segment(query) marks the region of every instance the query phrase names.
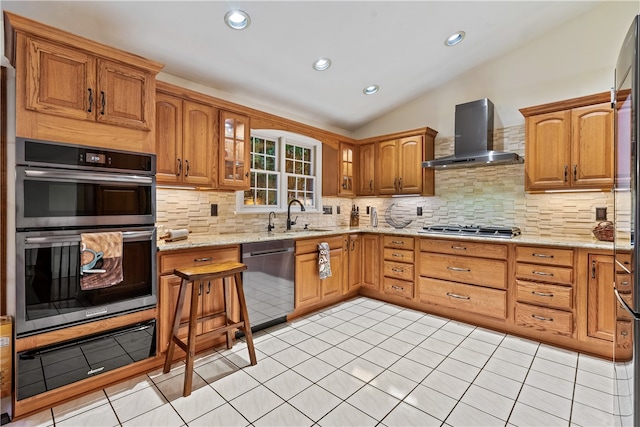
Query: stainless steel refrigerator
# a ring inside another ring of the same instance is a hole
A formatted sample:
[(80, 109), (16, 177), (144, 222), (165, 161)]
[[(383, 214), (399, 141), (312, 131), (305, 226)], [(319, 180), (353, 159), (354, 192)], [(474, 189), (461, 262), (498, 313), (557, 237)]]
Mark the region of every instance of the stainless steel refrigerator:
[(640, 426), (640, 314), (640, 276), (634, 273), (640, 264), (640, 252), (634, 250), (634, 239), (638, 234), (640, 214), (640, 197), (638, 197), (638, 180), (640, 176), (640, 161), (638, 157), (640, 141), (640, 14), (634, 19), (621, 47), (615, 69), (615, 97), (614, 102), (615, 116), (615, 140), (614, 237), (615, 273), (614, 291), (616, 298), (614, 348), (614, 414), (616, 426)]

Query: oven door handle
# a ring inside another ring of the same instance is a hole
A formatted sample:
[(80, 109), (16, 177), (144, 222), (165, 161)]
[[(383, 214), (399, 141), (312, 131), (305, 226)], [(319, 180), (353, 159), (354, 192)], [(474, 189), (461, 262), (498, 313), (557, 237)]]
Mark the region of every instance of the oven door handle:
[(75, 182), (79, 181), (90, 182), (113, 182), (124, 183), (147, 184), (153, 184), (153, 178), (148, 176), (143, 176), (127, 174), (126, 175), (106, 174), (98, 174), (81, 172), (65, 171), (50, 171), (27, 169), (23, 172), (25, 176), (31, 178), (46, 178), (67, 181), (71, 181)]
[[(67, 242), (71, 243), (80, 242), (81, 239), (79, 234), (75, 234), (71, 235), (50, 236), (30, 237), (25, 237), (25, 243), (28, 244), (66, 243)], [(134, 231), (122, 232), (123, 237), (123, 241), (140, 241), (149, 240), (152, 238), (154, 231)]]

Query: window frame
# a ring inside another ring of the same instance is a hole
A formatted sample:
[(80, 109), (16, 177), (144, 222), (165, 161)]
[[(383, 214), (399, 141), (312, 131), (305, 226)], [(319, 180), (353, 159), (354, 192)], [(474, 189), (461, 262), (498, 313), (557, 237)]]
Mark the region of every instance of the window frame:
[[(272, 211), (278, 213), (287, 212), (288, 205), (287, 196), (288, 192), (287, 187), (287, 177), (291, 175), (285, 172), (285, 147), (287, 143), (293, 145), (312, 149), (312, 169), (316, 173), (309, 176), (314, 176), (315, 182), (314, 188), (313, 207), (305, 206), (305, 212), (313, 213), (322, 212), (322, 142), (316, 139), (303, 135), (281, 130), (263, 129), (251, 129), (250, 137), (262, 138), (276, 141), (276, 162), (278, 166), (278, 205), (244, 205), (244, 191), (236, 191), (236, 213), (241, 214), (267, 213)], [(299, 212), (300, 208), (298, 204), (292, 205), (292, 211)], [(254, 170), (250, 168), (250, 173)]]

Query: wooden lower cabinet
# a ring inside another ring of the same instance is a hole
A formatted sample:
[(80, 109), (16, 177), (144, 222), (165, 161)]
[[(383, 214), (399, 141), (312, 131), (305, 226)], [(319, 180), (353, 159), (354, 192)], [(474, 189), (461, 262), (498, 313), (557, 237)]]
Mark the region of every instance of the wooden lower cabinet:
[(613, 341), (616, 325), (616, 308), (617, 302), (613, 291), (614, 275), (614, 260), (612, 255), (593, 254), (589, 254), (588, 258), (589, 272), (587, 284), (587, 335), (590, 337)]
[(398, 296), (413, 300), (415, 296), (415, 253), (414, 255), (415, 242), (414, 238), (398, 236), (383, 236), (382, 267), (382, 292), (387, 295)]
[(362, 287), (368, 288), (378, 292), (380, 288), (379, 278), (380, 276), (380, 248), (379, 243), (380, 239), (378, 235), (372, 234), (363, 234), (362, 239)]
[[(240, 261), (240, 250), (238, 245), (215, 248), (165, 252), (160, 252), (158, 261), (159, 275), (159, 318), (158, 337), (160, 353), (164, 353), (167, 349), (170, 339), (181, 279), (172, 273), (175, 268), (210, 264), (215, 262), (234, 261)], [(215, 281), (198, 284), (201, 293), (200, 304), (198, 310), (198, 317), (208, 316), (222, 310), (224, 298), (223, 291), (222, 278)], [(196, 334), (199, 335), (207, 332), (221, 325), (223, 318), (218, 318), (198, 324)], [(187, 322), (191, 296), (191, 285), (189, 285), (189, 291), (185, 297), (182, 313), (181, 320)], [(187, 338), (187, 328), (185, 324), (179, 331), (180, 338)]]
[(476, 314), (503, 319), (507, 318), (507, 295), (506, 291), (487, 288), (479, 286), (458, 283), (425, 277), (420, 277), (420, 302), (441, 305), (445, 307), (463, 310)]
[(347, 278), (345, 291), (348, 292), (359, 289), (362, 283), (363, 267), (362, 258), (363, 254), (362, 245), (363, 238), (358, 234), (350, 234), (344, 238), (347, 245), (345, 247), (345, 254), (344, 267), (346, 271), (345, 276)]
[[(330, 300), (336, 299), (343, 295), (344, 265), (343, 235), (300, 240), (296, 241), (295, 272), (295, 310), (321, 305)], [(332, 276), (320, 280), (318, 259), (319, 261), (318, 245), (323, 242), (328, 242), (330, 249), (330, 264)]]

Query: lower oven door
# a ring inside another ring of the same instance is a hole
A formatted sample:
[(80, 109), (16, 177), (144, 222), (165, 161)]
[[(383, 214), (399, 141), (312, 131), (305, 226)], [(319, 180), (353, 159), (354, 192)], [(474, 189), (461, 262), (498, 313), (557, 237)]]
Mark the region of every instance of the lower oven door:
[[(16, 333), (18, 337), (53, 330), (71, 325), (155, 307), (157, 300), (156, 267), (156, 227), (133, 227), (124, 229), (63, 230), (20, 232), (16, 233)], [(115, 285), (98, 289), (82, 290), (80, 284), (81, 277), (80, 252), (80, 234), (121, 230), (123, 235), (122, 260), (123, 280)]]

